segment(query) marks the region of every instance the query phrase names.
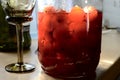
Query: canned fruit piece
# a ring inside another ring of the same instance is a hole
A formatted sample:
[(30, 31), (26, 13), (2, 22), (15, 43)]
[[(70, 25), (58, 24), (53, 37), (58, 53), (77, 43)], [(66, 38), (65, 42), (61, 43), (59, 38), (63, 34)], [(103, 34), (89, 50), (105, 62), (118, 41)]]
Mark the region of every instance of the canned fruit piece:
[(75, 8), (74, 6), (68, 16), (70, 21), (73, 22), (79, 22), (77, 23), (84, 21), (85, 17), (85, 14), (82, 8), (77, 6), (75, 6)]

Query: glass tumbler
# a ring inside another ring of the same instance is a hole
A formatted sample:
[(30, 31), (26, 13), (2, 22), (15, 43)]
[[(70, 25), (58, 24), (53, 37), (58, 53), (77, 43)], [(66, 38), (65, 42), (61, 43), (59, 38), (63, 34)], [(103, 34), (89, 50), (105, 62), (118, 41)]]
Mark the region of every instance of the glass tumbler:
[(102, 0), (38, 0), (38, 49), (39, 47), (38, 56), (39, 60), (42, 66), (41, 66), (44, 72), (54, 77), (66, 79), (70, 79), (75, 80), (73, 79), (86, 80), (94, 80), (96, 76), (96, 68), (99, 62), (101, 50), (101, 42), (102, 22)]

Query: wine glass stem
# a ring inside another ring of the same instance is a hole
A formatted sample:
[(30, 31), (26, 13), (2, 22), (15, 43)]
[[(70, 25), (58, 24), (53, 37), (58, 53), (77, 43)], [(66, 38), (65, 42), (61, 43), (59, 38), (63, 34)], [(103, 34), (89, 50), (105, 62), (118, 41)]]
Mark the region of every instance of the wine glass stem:
[(18, 23), (16, 24), (16, 28), (17, 42), (17, 52), (18, 60), (18, 64), (23, 64), (23, 28), (22, 23)]

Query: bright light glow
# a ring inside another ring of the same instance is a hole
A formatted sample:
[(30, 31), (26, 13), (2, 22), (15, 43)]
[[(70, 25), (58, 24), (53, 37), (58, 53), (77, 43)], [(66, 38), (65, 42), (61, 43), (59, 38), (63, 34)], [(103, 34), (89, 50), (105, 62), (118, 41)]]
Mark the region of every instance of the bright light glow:
[(75, 5), (75, 7), (80, 7), (77, 5)]
[(84, 6), (84, 11), (85, 13), (89, 13), (89, 7), (87, 5), (85, 8)]
[(88, 2), (89, 1), (85, 0), (86, 5)]
[(94, 7), (90, 6), (85, 6), (84, 8), (84, 12), (88, 13), (93, 10), (91, 9)]
[(109, 64), (113, 64), (113, 61), (107, 60), (103, 60), (100, 62), (108, 63)]

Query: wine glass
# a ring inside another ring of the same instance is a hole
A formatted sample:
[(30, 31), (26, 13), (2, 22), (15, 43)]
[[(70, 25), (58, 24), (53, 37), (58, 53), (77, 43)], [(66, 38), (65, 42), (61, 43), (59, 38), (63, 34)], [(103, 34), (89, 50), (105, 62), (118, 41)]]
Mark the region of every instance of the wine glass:
[(35, 66), (29, 63), (24, 63), (23, 58), (23, 39), (24, 41), (23, 36), (23, 25), (22, 25), (23, 23), (31, 21), (32, 19), (31, 15), (35, 5), (36, 0), (0, 0), (0, 2), (6, 14), (6, 18), (8, 22), (16, 25), (16, 29), (17, 41), (17, 47), (18, 59), (17, 63), (7, 64), (9, 65), (5, 66), (5, 70), (9, 72), (18, 73), (29, 72), (34, 71), (35, 67)]

